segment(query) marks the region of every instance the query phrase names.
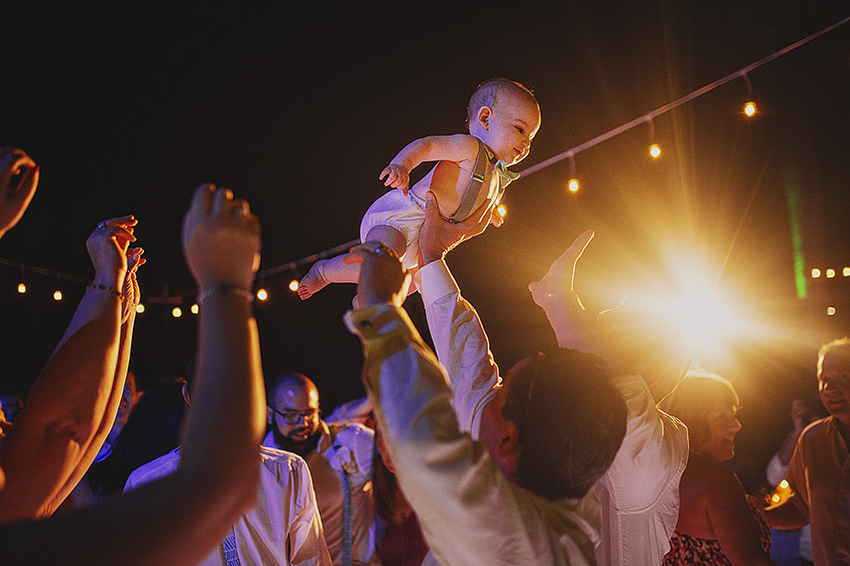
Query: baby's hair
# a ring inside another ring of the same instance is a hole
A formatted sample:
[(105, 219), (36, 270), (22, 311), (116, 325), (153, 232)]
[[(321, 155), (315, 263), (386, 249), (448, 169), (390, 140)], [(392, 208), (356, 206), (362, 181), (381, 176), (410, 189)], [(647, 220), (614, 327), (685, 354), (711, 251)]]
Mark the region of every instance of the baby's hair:
[(474, 121), (476, 114), (481, 107), (486, 106), (493, 108), (497, 103), (500, 95), (521, 93), (536, 103), (536, 99), (533, 94), (532, 90), (517, 82), (504, 78), (494, 78), (482, 82), (476, 89), (471, 96), (468, 107), (467, 114), (467, 125)]

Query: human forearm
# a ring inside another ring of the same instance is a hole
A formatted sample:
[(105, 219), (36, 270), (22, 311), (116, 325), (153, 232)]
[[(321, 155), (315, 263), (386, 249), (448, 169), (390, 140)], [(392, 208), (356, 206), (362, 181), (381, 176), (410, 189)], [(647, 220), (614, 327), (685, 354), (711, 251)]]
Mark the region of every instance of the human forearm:
[(483, 399), (499, 382), (498, 368), (489, 349), (489, 342), (478, 315), (472, 306), (460, 296), (460, 292), (445, 263), (441, 261), (424, 266), (420, 271), (426, 316), (438, 359), (446, 371), (453, 393), (453, 403), (462, 430), (473, 430), (475, 410)]

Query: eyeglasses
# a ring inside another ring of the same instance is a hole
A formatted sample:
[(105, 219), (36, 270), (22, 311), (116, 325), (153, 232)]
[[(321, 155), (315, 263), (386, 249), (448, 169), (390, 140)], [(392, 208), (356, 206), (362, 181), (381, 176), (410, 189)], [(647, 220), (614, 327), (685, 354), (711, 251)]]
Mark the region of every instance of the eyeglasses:
[(291, 410), (287, 410), (282, 412), (273, 407), (269, 406), (269, 408), (276, 414), (283, 418), (286, 423), (290, 425), (294, 425), (300, 422), (303, 417), (305, 422), (312, 421), (318, 417), (321, 413), (321, 411), (317, 409), (312, 409), (306, 412), (302, 412)]

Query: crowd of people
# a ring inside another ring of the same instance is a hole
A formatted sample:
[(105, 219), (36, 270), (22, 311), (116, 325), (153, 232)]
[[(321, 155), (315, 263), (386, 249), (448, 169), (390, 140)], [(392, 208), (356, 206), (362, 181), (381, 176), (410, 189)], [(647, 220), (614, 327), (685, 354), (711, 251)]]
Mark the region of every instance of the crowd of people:
[[(690, 343), (667, 317), (628, 303), (596, 315), (587, 311), (575, 291), (576, 264), (595, 234), (582, 232), (539, 280), (529, 285), (532, 300), (543, 309), (557, 338), (558, 349), (534, 353), (503, 373), (493, 358), (482, 322), (459, 288), (444, 259), (452, 248), (497, 222), (494, 210), (504, 189), (495, 156), (511, 165), (526, 156), (541, 119), (532, 94), (519, 84), (499, 80), (470, 100), (470, 135), (434, 140), (443, 169), (409, 190), (417, 211), (416, 227), (408, 231), (376, 219), (361, 243), (339, 260), (316, 269), (302, 291), (304, 299), (331, 281), (357, 280), (357, 297), (343, 321), (364, 347), (362, 378), (368, 395), (325, 421), (316, 384), (299, 372), (262, 376), (257, 325), (251, 312), (253, 278), (259, 264), (260, 228), (248, 205), (227, 189), (200, 185), (183, 220), (182, 243), (185, 259), (199, 290), (198, 348), (185, 376), (160, 382), (139, 395), (127, 372), (144, 250), (134, 246), (136, 219), (129, 215), (100, 222), (86, 243), (96, 273), (64, 336), (32, 387), (13, 423), (2, 420), (0, 452), (0, 543), (7, 564), (335, 565), (600, 565), (771, 564), (770, 529), (810, 528), (814, 565), (850, 563), (850, 489), (847, 441), (850, 413), (850, 339), (836, 340), (820, 350), (817, 368), (820, 397), (829, 415), (806, 426), (801, 416), (772, 467), (790, 486), (792, 497), (768, 509), (747, 494), (731, 468), (740, 402), (732, 383), (715, 374), (689, 369)], [(37, 188), (39, 168), (22, 150), (0, 149), (0, 238), (19, 221)], [(380, 175), (407, 199), (409, 169), (426, 159), (415, 141)], [(423, 300), (433, 351), (422, 339), (402, 305), (411, 288), (412, 271)], [(469, 184), (462, 171), (481, 178)]]

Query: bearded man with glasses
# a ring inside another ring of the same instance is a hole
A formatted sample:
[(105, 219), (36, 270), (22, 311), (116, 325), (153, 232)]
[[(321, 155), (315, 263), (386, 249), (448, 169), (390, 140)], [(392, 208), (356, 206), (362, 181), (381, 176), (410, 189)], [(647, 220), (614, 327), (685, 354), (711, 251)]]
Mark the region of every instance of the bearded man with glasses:
[(290, 371), (267, 382), (267, 421), (270, 428), (262, 445), (293, 452), (304, 458), (311, 472), (319, 512), (324, 528), (326, 540), (334, 565), (381, 565), (375, 546), (375, 504), (371, 487), (374, 432), (363, 425), (326, 423), (321, 417), (318, 389), (308, 376)]

